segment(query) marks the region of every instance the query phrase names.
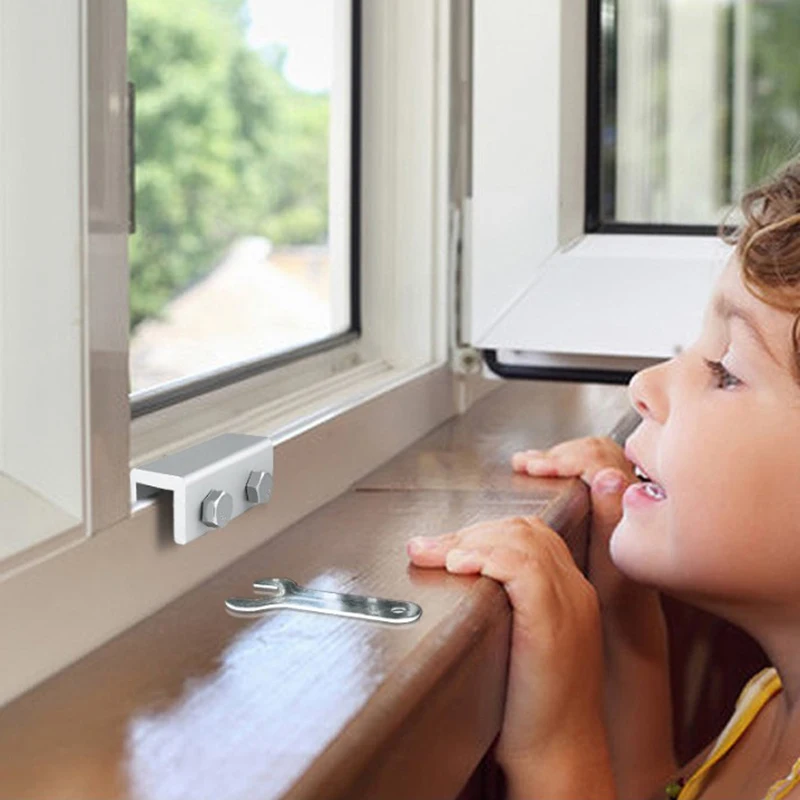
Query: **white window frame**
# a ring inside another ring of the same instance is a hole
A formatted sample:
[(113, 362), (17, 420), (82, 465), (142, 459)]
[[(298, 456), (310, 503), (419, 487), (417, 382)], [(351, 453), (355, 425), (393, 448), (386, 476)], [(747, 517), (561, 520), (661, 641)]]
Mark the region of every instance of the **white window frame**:
[[(355, 8), (362, 0), (330, 0), (332, 14), (334, 43), (333, 54), (333, 80), (330, 95), (330, 113), (328, 137), (329, 232), (331, 333), (315, 341), (302, 343), (265, 357), (256, 355), (240, 363), (231, 363), (134, 392), (131, 396), (131, 408), (134, 419), (132, 460), (142, 448), (138, 440), (138, 420), (166, 408), (234, 384), (249, 383), (248, 397), (253, 401), (253, 386), (264, 386), (264, 391), (258, 394), (257, 402), (263, 403), (286, 394), (296, 382), (298, 369), (289, 370), (292, 378), (286, 388), (281, 387), (282, 365), (304, 363), (307, 379), (316, 382), (324, 378), (324, 373), (316, 373), (308, 356), (328, 351), (339, 351), (344, 344), (359, 338), (358, 309), (352, 307), (353, 260), (359, 260), (358, 241), (353, 241), (352, 217), (358, 213), (358, 198), (352, 184), (358, 180), (353, 162), (353, 148), (360, 145), (358, 131), (353, 131), (353, 95), (360, 88), (354, 84), (360, 77), (360, 64), (354, 69), (354, 61), (358, 58), (352, 37), (356, 23)], [(166, 445), (172, 443), (171, 425), (161, 423), (162, 436)], [(150, 440), (160, 424), (151, 418), (144, 426)], [(349, 368), (341, 358), (334, 356), (334, 370)], [(224, 406), (223, 395), (216, 394), (215, 404)], [(175, 415), (166, 414), (166, 422), (170, 422)], [(178, 420), (186, 415), (181, 411)]]
[[(424, 9), (422, 0), (405, 3), (363, 1), (362, 15), (361, 116), (361, 217), (360, 250), (361, 334), (357, 341), (313, 355), (204, 395), (136, 418), (131, 425), (131, 467), (208, 437), (211, 432), (230, 430), (254, 417), (267, 421), (272, 409), (280, 418), (289, 395), (299, 414), (315, 413), (320, 402), (302, 403), (302, 391), (308, 386), (311, 395), (324, 391), (328, 380), (332, 389), (348, 382), (357, 395), (366, 374), (370, 386), (374, 376), (382, 373), (387, 384), (425, 364), (444, 363), (447, 357), (446, 198), (449, 66), (445, 49), (450, 37), (441, 32), (450, 6), (440, 0)], [(436, 186), (421, 185), (435, 172)]]
[(472, 191), (465, 203), (465, 290), (460, 307), (462, 341), (481, 350), (493, 350), (507, 363), (591, 368), (633, 370), (655, 358), (669, 358), (686, 346), (699, 328), (705, 303), (728, 251), (713, 237), (634, 236), (584, 233), (586, 125), (587, 2), (579, 0), (474, 0)]
[[(373, 165), (379, 165), (379, 182), (397, 177), (397, 164), (392, 156), (390, 176), (379, 160), (385, 156), (393, 131), (387, 117), (393, 110), (378, 94), (377, 87), (396, 97), (397, 87), (388, 85), (392, 70), (399, 66), (391, 61), (391, 51), (369, 49), (377, 25), (390, 24), (383, 4), (363, 3), (362, 25), (364, 29), (361, 67), (363, 132), (361, 154), (362, 193), (360, 281), (364, 314), (360, 336), (354, 341), (299, 358), (287, 351), (285, 366), (273, 367), (244, 379), (181, 402), (135, 417), (131, 427), (131, 465), (136, 465), (177, 447), (208, 437), (208, 430), (227, 429), (240, 414), (264, 416), (264, 406), (283, 403), (283, 398), (300, 390), (333, 378), (338, 384), (345, 373), (357, 384), (366, 366), (372, 375), (376, 370), (390, 371), (406, 365), (417, 365), (431, 358), (430, 320), (419, 320), (400, 334), (416, 335), (405, 353), (384, 338), (384, 331), (407, 322), (400, 307), (387, 302), (388, 296), (374, 291), (369, 279), (390, 273), (389, 263), (394, 256), (385, 245), (397, 235), (384, 226), (384, 239), (376, 243), (370, 234), (382, 225), (396, 223), (396, 210), (388, 206), (396, 200), (375, 181), (370, 183)], [(342, 214), (342, 197), (332, 198), (331, 246), (336, 248), (339, 266), (350, 267), (350, 219)], [(416, 270), (409, 275), (418, 286), (429, 282), (430, 260), (418, 252), (414, 258), (408, 251), (399, 254)], [(330, 132), (332, 139), (349, 149), (340, 125)], [(339, 107), (339, 119), (349, 130), (349, 97), (345, 109)], [(382, 309), (375, 321), (366, 317), (376, 301)], [(337, 15), (337, 26), (347, 19), (349, 31), (353, 29), (349, 13)], [(423, 305), (413, 300), (405, 306), (413, 310)], [(331, 163), (338, 169), (342, 158), (331, 158)], [(162, 388), (140, 394), (158, 396)], [(192, 390), (192, 378), (180, 382)], [(333, 191), (341, 190), (341, 185), (332, 180)], [(350, 8), (351, 0), (336, 0)], [(340, 49), (336, 58), (343, 61)]]
[[(346, 489), (353, 482), (469, 403), (463, 379), (454, 378), (448, 367), (448, 192), (451, 0), (367, 0), (363, 8), (362, 87), (362, 336), (359, 341), (156, 414), (135, 425), (130, 448), (127, 397), (127, 284), (122, 225), (125, 189), (124, 72), (111, 70), (100, 84), (86, 77), (98, 64), (84, 65), (84, 89), (90, 108), (105, 108), (103, 147), (86, 154), (92, 177), (84, 223), (87, 232), (85, 354), (88, 535), (42, 554), (0, 575), (0, 604), (16, 613), (0, 616), (0, 638), (15, 656), (0, 674), (0, 703), (11, 699), (149, 614)], [(276, 488), (270, 503), (236, 519), (225, 531), (181, 548), (171, 543), (170, 514), (164, 504), (146, 500), (131, 511), (127, 475), (131, 454), (137, 461), (223, 430), (271, 435), (276, 445)], [(98, 23), (109, 48), (119, 47), (124, 31), (124, 0), (70, 0), (81, 4), (89, 59), (104, 59)], [(176, 419), (182, 412), (184, 424), (176, 429)], [(267, 383), (279, 388), (275, 398)]]

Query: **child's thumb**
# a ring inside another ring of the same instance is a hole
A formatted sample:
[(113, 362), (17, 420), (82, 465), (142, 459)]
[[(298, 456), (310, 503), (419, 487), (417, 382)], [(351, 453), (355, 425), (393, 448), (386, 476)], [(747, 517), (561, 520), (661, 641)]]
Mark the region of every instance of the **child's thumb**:
[(622, 516), (622, 495), (631, 482), (629, 478), (619, 469), (611, 467), (599, 471), (591, 482), (592, 518), (592, 534), (603, 541), (607, 542)]

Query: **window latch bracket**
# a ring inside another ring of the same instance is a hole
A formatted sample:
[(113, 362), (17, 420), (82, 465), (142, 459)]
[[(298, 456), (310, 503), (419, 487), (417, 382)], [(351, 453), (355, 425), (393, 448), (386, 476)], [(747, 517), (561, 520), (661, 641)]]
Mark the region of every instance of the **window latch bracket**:
[(131, 495), (134, 503), (165, 491), (171, 492), (173, 497), (173, 535), (176, 543), (185, 544), (215, 529), (222, 528), (234, 518), (257, 505), (266, 503), (271, 495), (273, 483), (273, 443), (269, 438), (242, 434), (224, 434), (209, 440), (135, 468), (131, 472)]

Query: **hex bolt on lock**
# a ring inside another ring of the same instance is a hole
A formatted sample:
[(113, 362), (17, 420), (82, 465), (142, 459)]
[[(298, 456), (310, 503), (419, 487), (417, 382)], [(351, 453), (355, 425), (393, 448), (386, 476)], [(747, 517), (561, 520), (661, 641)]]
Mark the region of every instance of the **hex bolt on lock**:
[(226, 491), (212, 490), (204, 499), (201, 509), (201, 519), (204, 524), (210, 527), (217, 528), (223, 527), (231, 520), (233, 513), (233, 498)]
[(273, 481), (272, 477), (269, 473), (262, 471), (251, 471), (246, 484), (245, 489), (246, 500), (250, 503), (257, 504), (267, 503), (270, 498), (272, 491)]
[(284, 578), (270, 578), (257, 581), (253, 584), (254, 592), (271, 595), (263, 598), (233, 598), (226, 600), (225, 605), (230, 615), (238, 617), (249, 617), (280, 609), (291, 609), (353, 618), (396, 625), (412, 623), (418, 620), (422, 613), (421, 607), (413, 602), (309, 589), (300, 586), (292, 580)]

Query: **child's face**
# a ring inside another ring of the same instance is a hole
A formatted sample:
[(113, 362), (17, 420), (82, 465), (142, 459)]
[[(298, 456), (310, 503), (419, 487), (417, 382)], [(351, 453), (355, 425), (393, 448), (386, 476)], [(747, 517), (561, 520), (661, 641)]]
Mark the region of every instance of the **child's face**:
[[(623, 517), (610, 542), (613, 561), (630, 577), (698, 601), (768, 601), (800, 599), (800, 388), (792, 376), (791, 330), (794, 314), (777, 310), (754, 298), (743, 286), (737, 261), (732, 258), (718, 281), (699, 340), (677, 358), (638, 373), (630, 384), (630, 397), (644, 420), (627, 442), (627, 454), (665, 491), (665, 499), (649, 496), (640, 485), (626, 491)], [(743, 318), (750, 319), (761, 335), (762, 343)], [(705, 363), (705, 359), (723, 364), (715, 370)]]

